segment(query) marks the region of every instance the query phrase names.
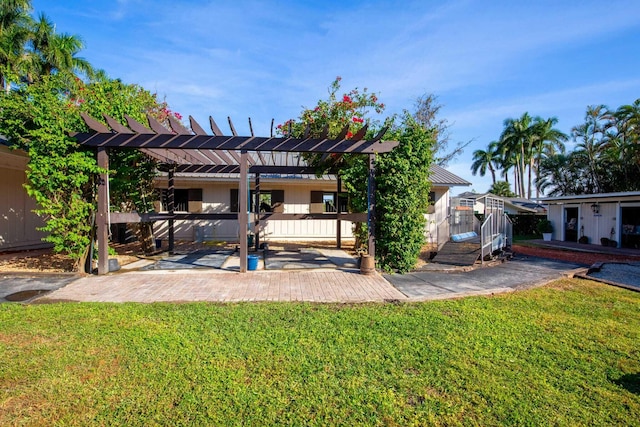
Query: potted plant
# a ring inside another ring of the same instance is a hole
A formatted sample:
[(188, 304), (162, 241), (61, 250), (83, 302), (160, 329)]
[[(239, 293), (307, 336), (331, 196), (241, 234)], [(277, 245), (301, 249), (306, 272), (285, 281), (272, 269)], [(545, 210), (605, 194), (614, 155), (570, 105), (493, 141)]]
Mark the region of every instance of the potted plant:
[(553, 230), (553, 226), (551, 222), (547, 218), (543, 218), (538, 221), (537, 228), (538, 232), (542, 234), (544, 242), (545, 241), (551, 241)]

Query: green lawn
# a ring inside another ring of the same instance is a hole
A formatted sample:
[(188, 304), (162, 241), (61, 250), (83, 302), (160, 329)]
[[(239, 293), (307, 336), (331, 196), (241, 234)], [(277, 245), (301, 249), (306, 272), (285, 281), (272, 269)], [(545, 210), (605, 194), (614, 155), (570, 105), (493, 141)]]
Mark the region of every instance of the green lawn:
[(411, 304), (322, 305), (283, 303), (227, 304), (98, 304), (0, 305), (0, 425), (349, 425), (640, 425), (640, 294), (583, 280), (566, 279), (538, 289), (497, 296)]

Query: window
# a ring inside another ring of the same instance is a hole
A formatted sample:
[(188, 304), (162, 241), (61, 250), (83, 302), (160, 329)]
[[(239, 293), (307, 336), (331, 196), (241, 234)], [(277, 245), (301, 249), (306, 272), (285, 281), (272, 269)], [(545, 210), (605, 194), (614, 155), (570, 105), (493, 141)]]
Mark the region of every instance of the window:
[[(174, 212), (202, 212), (202, 189), (174, 189)], [(169, 211), (169, 206), (168, 200), (169, 190), (167, 189), (163, 189), (161, 195), (161, 211)]]
[(430, 191), (428, 197), (428, 202), (427, 213), (430, 214), (436, 213), (435, 212), (436, 193), (434, 191)]
[(348, 212), (348, 198), (346, 193), (327, 192), (319, 191), (311, 191), (310, 213), (317, 213), (338, 212), (338, 206), (340, 212)]
[[(260, 199), (258, 204), (260, 212), (284, 212), (284, 190), (262, 190), (260, 193)], [(230, 212), (239, 212), (239, 189), (230, 189)], [(249, 207), (249, 212), (256, 212), (255, 191), (251, 190), (250, 193), (250, 197), (251, 203)]]

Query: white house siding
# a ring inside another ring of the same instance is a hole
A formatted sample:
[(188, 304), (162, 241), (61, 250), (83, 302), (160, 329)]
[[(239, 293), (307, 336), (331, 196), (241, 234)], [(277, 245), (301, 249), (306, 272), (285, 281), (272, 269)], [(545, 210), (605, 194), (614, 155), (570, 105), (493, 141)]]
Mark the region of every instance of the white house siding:
[(583, 235), (589, 238), (589, 243), (596, 244), (600, 244), (600, 239), (605, 238), (614, 240), (620, 243), (620, 226), (618, 222), (619, 212), (618, 203), (598, 203), (599, 211), (597, 214), (593, 212), (591, 206), (594, 202), (590, 201), (585, 203), (569, 203), (561, 205), (550, 205), (548, 211), (548, 218), (554, 226), (553, 239), (562, 241), (566, 240), (565, 231), (565, 208), (578, 208), (578, 221), (577, 225), (578, 237)]
[[(449, 210), (449, 187), (435, 187), (431, 189), (435, 194), (435, 200), (433, 206), (425, 216), (427, 222), (425, 228), (425, 238), (427, 243), (434, 244), (441, 243), (449, 239), (449, 227), (447, 221)], [(441, 225), (446, 222), (446, 226)]]
[(551, 221), (553, 226), (552, 240), (564, 240), (564, 231), (563, 227), (564, 221), (564, 205), (550, 205), (548, 208), (547, 218)]
[[(336, 220), (272, 220), (261, 224), (260, 239), (275, 240), (331, 240), (336, 238)], [(309, 213), (311, 191), (336, 192), (336, 185), (335, 181), (322, 181), (289, 182), (261, 180), (261, 191), (284, 190), (284, 213), (293, 213), (300, 214)], [(180, 240), (196, 240), (196, 227), (202, 227), (205, 240), (232, 241), (237, 241), (239, 235), (238, 220), (200, 220), (196, 221), (175, 221), (175, 239)], [(217, 213), (230, 213), (230, 189), (239, 187), (237, 183), (226, 182), (196, 181), (181, 182), (175, 185), (175, 189), (202, 188), (203, 192), (202, 212)], [(166, 239), (168, 235), (168, 222), (155, 222), (154, 231), (156, 238)], [(341, 221), (342, 237), (346, 239), (353, 238), (352, 228), (353, 224), (348, 221)], [(253, 232), (253, 214), (250, 214), (251, 229)], [(251, 188), (255, 185), (252, 181)]]
[(35, 201), (29, 197), (23, 186), (26, 182), (26, 176), (25, 171), (28, 159), (24, 153), (13, 151), (0, 145), (0, 250), (10, 250), (25, 249), (50, 246), (41, 240), (46, 234), (36, 229), (44, 225), (44, 221), (32, 212), (36, 207)]

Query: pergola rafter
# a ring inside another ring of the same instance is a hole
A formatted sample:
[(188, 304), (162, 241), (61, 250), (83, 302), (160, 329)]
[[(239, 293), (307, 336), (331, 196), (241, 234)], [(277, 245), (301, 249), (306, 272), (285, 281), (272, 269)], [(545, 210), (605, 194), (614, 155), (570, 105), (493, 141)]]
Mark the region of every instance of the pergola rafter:
[[(105, 124), (82, 112), (83, 119), (92, 132), (72, 134), (80, 144), (97, 149), (99, 166), (108, 171), (108, 149), (138, 149), (159, 162), (159, 169), (168, 172), (169, 188), (169, 216), (161, 215), (157, 219), (169, 219), (169, 250), (173, 249), (173, 219), (177, 217), (173, 209), (173, 182), (175, 173), (211, 173), (240, 174), (239, 180), (240, 194), (248, 193), (248, 173), (256, 174), (256, 189), (258, 193), (260, 174), (315, 174), (315, 170), (306, 164), (301, 153), (321, 154), (322, 161), (332, 156), (337, 159), (345, 154), (359, 154), (368, 155), (370, 168), (369, 180), (373, 181), (375, 154), (390, 152), (399, 142), (381, 140), (388, 129), (384, 127), (373, 139), (365, 140), (366, 124), (347, 140), (350, 126), (345, 126), (335, 138), (328, 138), (328, 127), (317, 137), (312, 137), (309, 126), (304, 130), (302, 138), (273, 137), (273, 119), (270, 137), (255, 137), (250, 118), (249, 123), (251, 136), (238, 136), (230, 117), (228, 121), (232, 136), (224, 135), (213, 118), (209, 118), (212, 134), (208, 134), (193, 117), (189, 116), (190, 130), (172, 116), (168, 118), (170, 130), (147, 114), (148, 127), (125, 115), (127, 126), (104, 114)], [(107, 181), (108, 175), (101, 176), (102, 184), (99, 189), (99, 210), (97, 218), (99, 249), (98, 274), (108, 273), (107, 243), (108, 206)], [(239, 197), (239, 211), (237, 215), (241, 230), (248, 230), (248, 203), (246, 197)], [(240, 271), (245, 272), (247, 268), (247, 239), (240, 237)], [(373, 220), (374, 204), (370, 193), (368, 214), (369, 230), (375, 230)], [(339, 212), (335, 216), (339, 224), (340, 219), (363, 214), (343, 214)], [(369, 244), (370, 252), (375, 250), (375, 238), (370, 231)], [(296, 219), (303, 218), (317, 218), (317, 215), (295, 215)], [(278, 214), (279, 218), (286, 219), (287, 214)]]

